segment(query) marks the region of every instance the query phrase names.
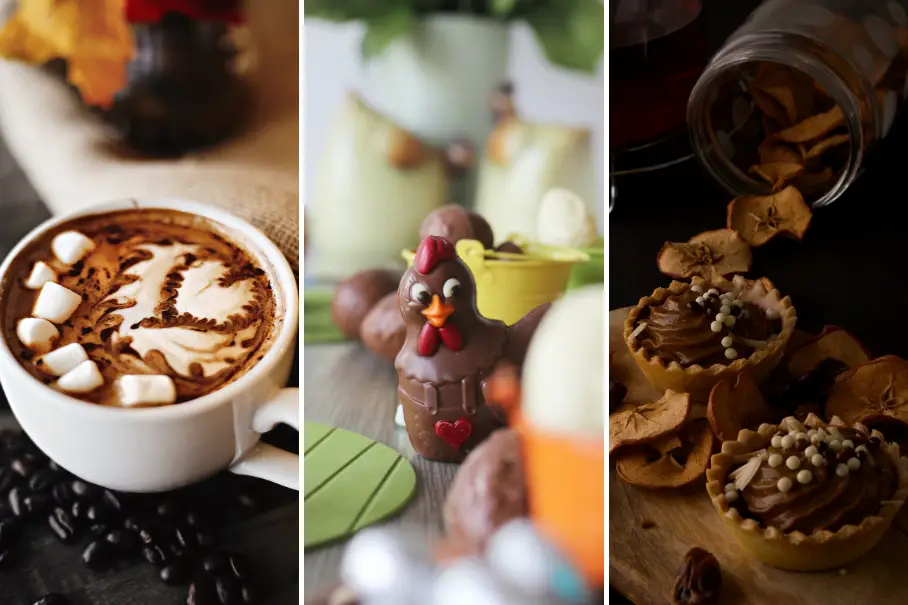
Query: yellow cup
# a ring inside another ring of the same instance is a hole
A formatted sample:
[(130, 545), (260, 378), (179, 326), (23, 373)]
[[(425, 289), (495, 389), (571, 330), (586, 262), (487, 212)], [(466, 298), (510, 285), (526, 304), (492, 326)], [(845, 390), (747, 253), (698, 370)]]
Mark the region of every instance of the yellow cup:
[[(456, 245), (458, 255), (470, 269), (476, 283), (477, 308), (484, 317), (503, 321), (509, 325), (514, 324), (532, 310), (540, 305), (557, 300), (565, 291), (572, 269), (576, 264), (589, 262), (589, 255), (579, 250), (523, 242), (510, 238), (522, 248), (523, 254), (503, 253), (485, 249), (478, 240), (460, 240)], [(402, 255), (410, 266), (415, 255), (413, 250), (403, 250)]]

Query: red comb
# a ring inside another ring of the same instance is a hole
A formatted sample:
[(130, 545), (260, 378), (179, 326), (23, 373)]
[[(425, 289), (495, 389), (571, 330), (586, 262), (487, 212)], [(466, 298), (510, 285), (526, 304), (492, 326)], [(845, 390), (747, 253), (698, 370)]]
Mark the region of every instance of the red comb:
[(416, 252), (413, 264), (414, 267), (420, 274), (425, 275), (432, 271), (437, 264), (445, 260), (456, 258), (456, 250), (453, 244), (447, 240), (443, 238), (435, 236), (427, 236), (421, 243)]

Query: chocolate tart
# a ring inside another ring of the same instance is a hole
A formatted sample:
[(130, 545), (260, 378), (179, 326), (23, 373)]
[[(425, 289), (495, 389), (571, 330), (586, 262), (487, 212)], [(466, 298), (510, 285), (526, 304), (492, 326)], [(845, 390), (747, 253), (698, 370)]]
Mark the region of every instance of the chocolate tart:
[(840, 567), (866, 554), (882, 537), (908, 496), (908, 459), (900, 456), (898, 446), (884, 441), (882, 434), (858, 423), (851, 427), (835, 417), (828, 425), (811, 413), (803, 425), (793, 417), (786, 418), (778, 425), (762, 424), (757, 431), (741, 430), (736, 441), (724, 441), (721, 452), (712, 456), (707, 473), (707, 491), (726, 528), (746, 551), (765, 564), (793, 571), (816, 571)]
[(766, 280), (749, 280), (737, 275), (732, 281), (720, 277), (709, 281), (696, 277), (690, 283), (674, 281), (666, 288), (660, 288), (642, 299), (630, 312), (624, 324), (624, 340), (634, 360), (652, 386), (662, 391), (668, 390), (691, 393), (695, 400), (706, 401), (713, 386), (721, 380), (735, 381), (738, 375), (746, 370), (757, 384), (765, 381), (781, 359), (797, 321), (796, 312), (789, 297), (784, 297)]

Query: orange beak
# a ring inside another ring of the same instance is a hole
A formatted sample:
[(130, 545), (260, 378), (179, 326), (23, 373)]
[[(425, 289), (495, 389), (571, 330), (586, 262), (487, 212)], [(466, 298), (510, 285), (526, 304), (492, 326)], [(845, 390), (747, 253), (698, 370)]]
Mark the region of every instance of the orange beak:
[(442, 302), (438, 295), (434, 293), (430, 306), (421, 312), (427, 318), (429, 323), (438, 329), (443, 326), (450, 315), (454, 313), (455, 309), (453, 306)]

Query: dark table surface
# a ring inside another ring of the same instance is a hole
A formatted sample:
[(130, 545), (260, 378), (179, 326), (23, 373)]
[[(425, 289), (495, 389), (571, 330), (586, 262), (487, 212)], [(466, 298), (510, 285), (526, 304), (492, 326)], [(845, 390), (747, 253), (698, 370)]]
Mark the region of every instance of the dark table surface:
[[(904, 285), (901, 280), (908, 276), (908, 212), (900, 205), (908, 202), (908, 193), (901, 187), (908, 172), (908, 113), (902, 112), (889, 135), (867, 159), (865, 171), (844, 196), (826, 208), (816, 209), (809, 229), (802, 242), (779, 238), (755, 250), (750, 277), (767, 276), (783, 294), (790, 295), (797, 309), (799, 329), (817, 332), (825, 325), (841, 325), (856, 335), (874, 355), (893, 354), (908, 358), (908, 325), (898, 321)], [(665, 241), (683, 242), (699, 232), (725, 227), (725, 209), (732, 196), (716, 185), (694, 160), (653, 174), (622, 177), (617, 183), (617, 200), (608, 222), (609, 251), (608, 300), (610, 310), (636, 304), (639, 299), (671, 281), (657, 270), (656, 256)], [(612, 590), (613, 603), (628, 603)]]
[[(175, 605), (185, 603), (187, 588), (164, 585), (158, 578), (158, 570), (140, 558), (118, 561), (105, 571), (95, 572), (85, 567), (80, 558), (84, 543), (80, 546), (64, 546), (44, 527), (27, 527), (18, 561), (8, 570), (0, 571), (0, 605), (30, 605), (45, 593), (58, 592), (66, 595), (72, 605)], [(229, 489), (246, 489), (260, 505), (257, 511), (224, 528), (221, 547), (247, 555), (254, 569), (263, 594), (263, 605), (287, 605), (299, 603), (299, 493), (258, 480), (242, 477), (228, 477), (225, 482)], [(20, 238), (50, 214), (0, 139), (0, 258), (4, 257)], [(286, 427), (278, 427), (265, 438), (270, 443), (298, 453), (298, 433)], [(0, 429), (17, 427), (4, 397), (0, 394)], [(298, 386), (299, 378), (295, 369), (290, 386)]]

